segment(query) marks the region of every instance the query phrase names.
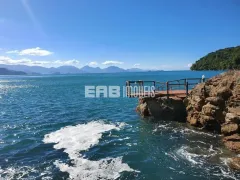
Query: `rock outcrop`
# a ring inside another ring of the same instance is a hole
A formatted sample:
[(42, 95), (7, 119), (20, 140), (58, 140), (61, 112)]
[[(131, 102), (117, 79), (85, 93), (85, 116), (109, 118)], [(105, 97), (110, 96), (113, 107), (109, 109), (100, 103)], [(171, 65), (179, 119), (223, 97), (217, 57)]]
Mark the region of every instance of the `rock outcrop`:
[(173, 97), (168, 98), (166, 97), (142, 97), (144, 98), (139, 98), (139, 104), (136, 109), (137, 113), (138, 111), (142, 117), (152, 117), (155, 119), (159, 120), (159, 119), (163, 120), (180, 121), (186, 121), (186, 117), (187, 115), (185, 106), (182, 99), (181, 98)]
[[(240, 71), (229, 71), (227, 72), (212, 78), (207, 81), (207, 82), (199, 84), (193, 89), (188, 97), (184, 101), (187, 111), (187, 121), (190, 125), (203, 128), (208, 130), (213, 131), (220, 133), (224, 135), (223, 142), (227, 148), (237, 153), (240, 153), (240, 94)], [(240, 169), (240, 158), (232, 158), (230, 161), (230, 167), (236, 169)]]
[(192, 90), (189, 96), (184, 100), (186, 107), (188, 113), (187, 120), (192, 126), (202, 127), (206, 129), (215, 131), (220, 132), (226, 135), (231, 135), (239, 132), (240, 114), (240, 71), (230, 71), (223, 74), (210, 79), (206, 82), (198, 85)]

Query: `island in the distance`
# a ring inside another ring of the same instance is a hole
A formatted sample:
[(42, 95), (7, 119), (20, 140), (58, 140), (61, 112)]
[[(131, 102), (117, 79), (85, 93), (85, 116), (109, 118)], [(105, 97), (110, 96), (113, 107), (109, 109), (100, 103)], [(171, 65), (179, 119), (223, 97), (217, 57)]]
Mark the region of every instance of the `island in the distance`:
[(17, 71), (11, 70), (4, 68), (0, 68), (0, 75), (27, 75), (27, 73), (21, 71)]
[(236, 69), (240, 69), (240, 46), (236, 46), (238, 47), (232, 47), (218, 50), (214, 52), (212, 52), (201, 58), (197, 61), (191, 66), (191, 70), (223, 70)]

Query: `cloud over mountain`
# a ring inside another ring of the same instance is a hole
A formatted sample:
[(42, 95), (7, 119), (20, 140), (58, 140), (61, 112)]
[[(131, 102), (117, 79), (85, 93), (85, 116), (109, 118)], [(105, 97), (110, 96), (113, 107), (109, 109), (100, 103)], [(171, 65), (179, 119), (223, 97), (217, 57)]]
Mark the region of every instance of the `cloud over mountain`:
[(0, 64), (13, 65), (22, 65), (33, 66), (37, 65), (38, 66), (49, 67), (53, 67), (66, 66), (64, 65), (71, 66), (78, 66), (80, 65), (80, 61), (74, 59), (72, 60), (63, 60), (45, 61), (34, 60), (27, 58), (20, 58), (14, 59), (10, 57), (6, 56), (0, 56)]
[(21, 50), (16, 50), (8, 51), (5, 53), (10, 54), (17, 54), (23, 56), (23, 55), (36, 56), (48, 56), (52, 54), (53, 54), (53, 52), (46, 50), (39, 48), (41, 47), (35, 47), (37, 48), (32, 48)]
[(125, 62), (117, 61), (106, 61), (101, 64), (106, 65), (110, 65), (123, 64)]

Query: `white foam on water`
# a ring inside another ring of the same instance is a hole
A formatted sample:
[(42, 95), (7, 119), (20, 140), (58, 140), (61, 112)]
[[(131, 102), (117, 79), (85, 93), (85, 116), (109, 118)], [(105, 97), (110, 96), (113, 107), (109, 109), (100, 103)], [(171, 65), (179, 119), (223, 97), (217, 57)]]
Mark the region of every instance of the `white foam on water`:
[(192, 163), (193, 164), (198, 165), (196, 164), (202, 165), (204, 163), (204, 159), (202, 159), (208, 157), (208, 155), (203, 155), (192, 153), (188, 151), (189, 147), (187, 146), (182, 146), (181, 148), (177, 150), (177, 155), (178, 155), (184, 159), (185, 159)]
[(85, 151), (92, 147), (92, 146), (97, 145), (102, 137), (103, 133), (108, 131), (115, 130), (119, 130), (125, 125), (121, 123), (117, 125), (111, 124), (107, 124), (102, 121), (93, 121), (86, 124), (82, 124), (74, 126), (68, 126), (44, 136), (43, 143), (56, 143), (54, 146), (55, 149), (64, 149), (64, 152), (66, 152), (71, 160), (73, 165), (69, 165), (56, 160), (54, 164), (63, 172), (68, 172), (71, 179), (83, 179), (87, 180), (108, 179), (115, 179), (119, 177), (121, 172), (126, 171), (133, 172), (131, 171), (135, 171), (129, 167), (127, 163), (122, 163), (122, 157), (112, 158), (108, 158), (102, 159), (98, 161), (92, 161), (87, 159), (82, 156), (81, 151)]
[(193, 133), (201, 135), (204, 135), (212, 137), (216, 137), (219, 135), (216, 134), (205, 132), (197, 130), (186, 128), (183, 129), (179, 131), (183, 134)]
[(152, 131), (154, 132), (158, 132), (159, 131), (171, 129), (170, 125), (169, 127), (170, 124), (161, 124)]
[[(19, 179), (24, 180), (35, 179), (34, 174), (39, 173), (38, 170), (37, 171), (34, 167), (26, 166), (23, 166), (19, 167), (10, 167), (3, 169), (0, 167), (0, 179), (3, 180), (12, 180)], [(43, 180), (43, 177), (42, 178)]]

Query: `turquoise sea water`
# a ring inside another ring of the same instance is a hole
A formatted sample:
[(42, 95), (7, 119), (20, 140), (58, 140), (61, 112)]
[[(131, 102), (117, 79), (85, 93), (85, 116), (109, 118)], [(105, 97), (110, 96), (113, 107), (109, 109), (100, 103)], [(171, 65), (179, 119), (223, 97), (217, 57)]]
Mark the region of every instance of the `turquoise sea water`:
[(125, 80), (154, 80), (163, 81), (191, 77), (201, 77), (203, 73), (208, 78), (221, 72), (206, 72), (174, 71), (169, 72), (128, 73), (108, 74), (94, 74), (51, 76), (0, 76), (0, 179), (66, 179), (70, 178), (77, 179), (145, 179), (149, 180), (162, 179), (240, 179), (240, 174), (229, 169), (226, 164), (227, 158), (233, 155), (222, 147), (220, 136), (188, 128), (185, 123), (169, 122), (162, 121), (158, 123), (153, 123), (142, 119), (135, 111), (138, 99), (118, 98), (114, 99), (106, 98), (84, 98), (84, 85), (125, 85)]

